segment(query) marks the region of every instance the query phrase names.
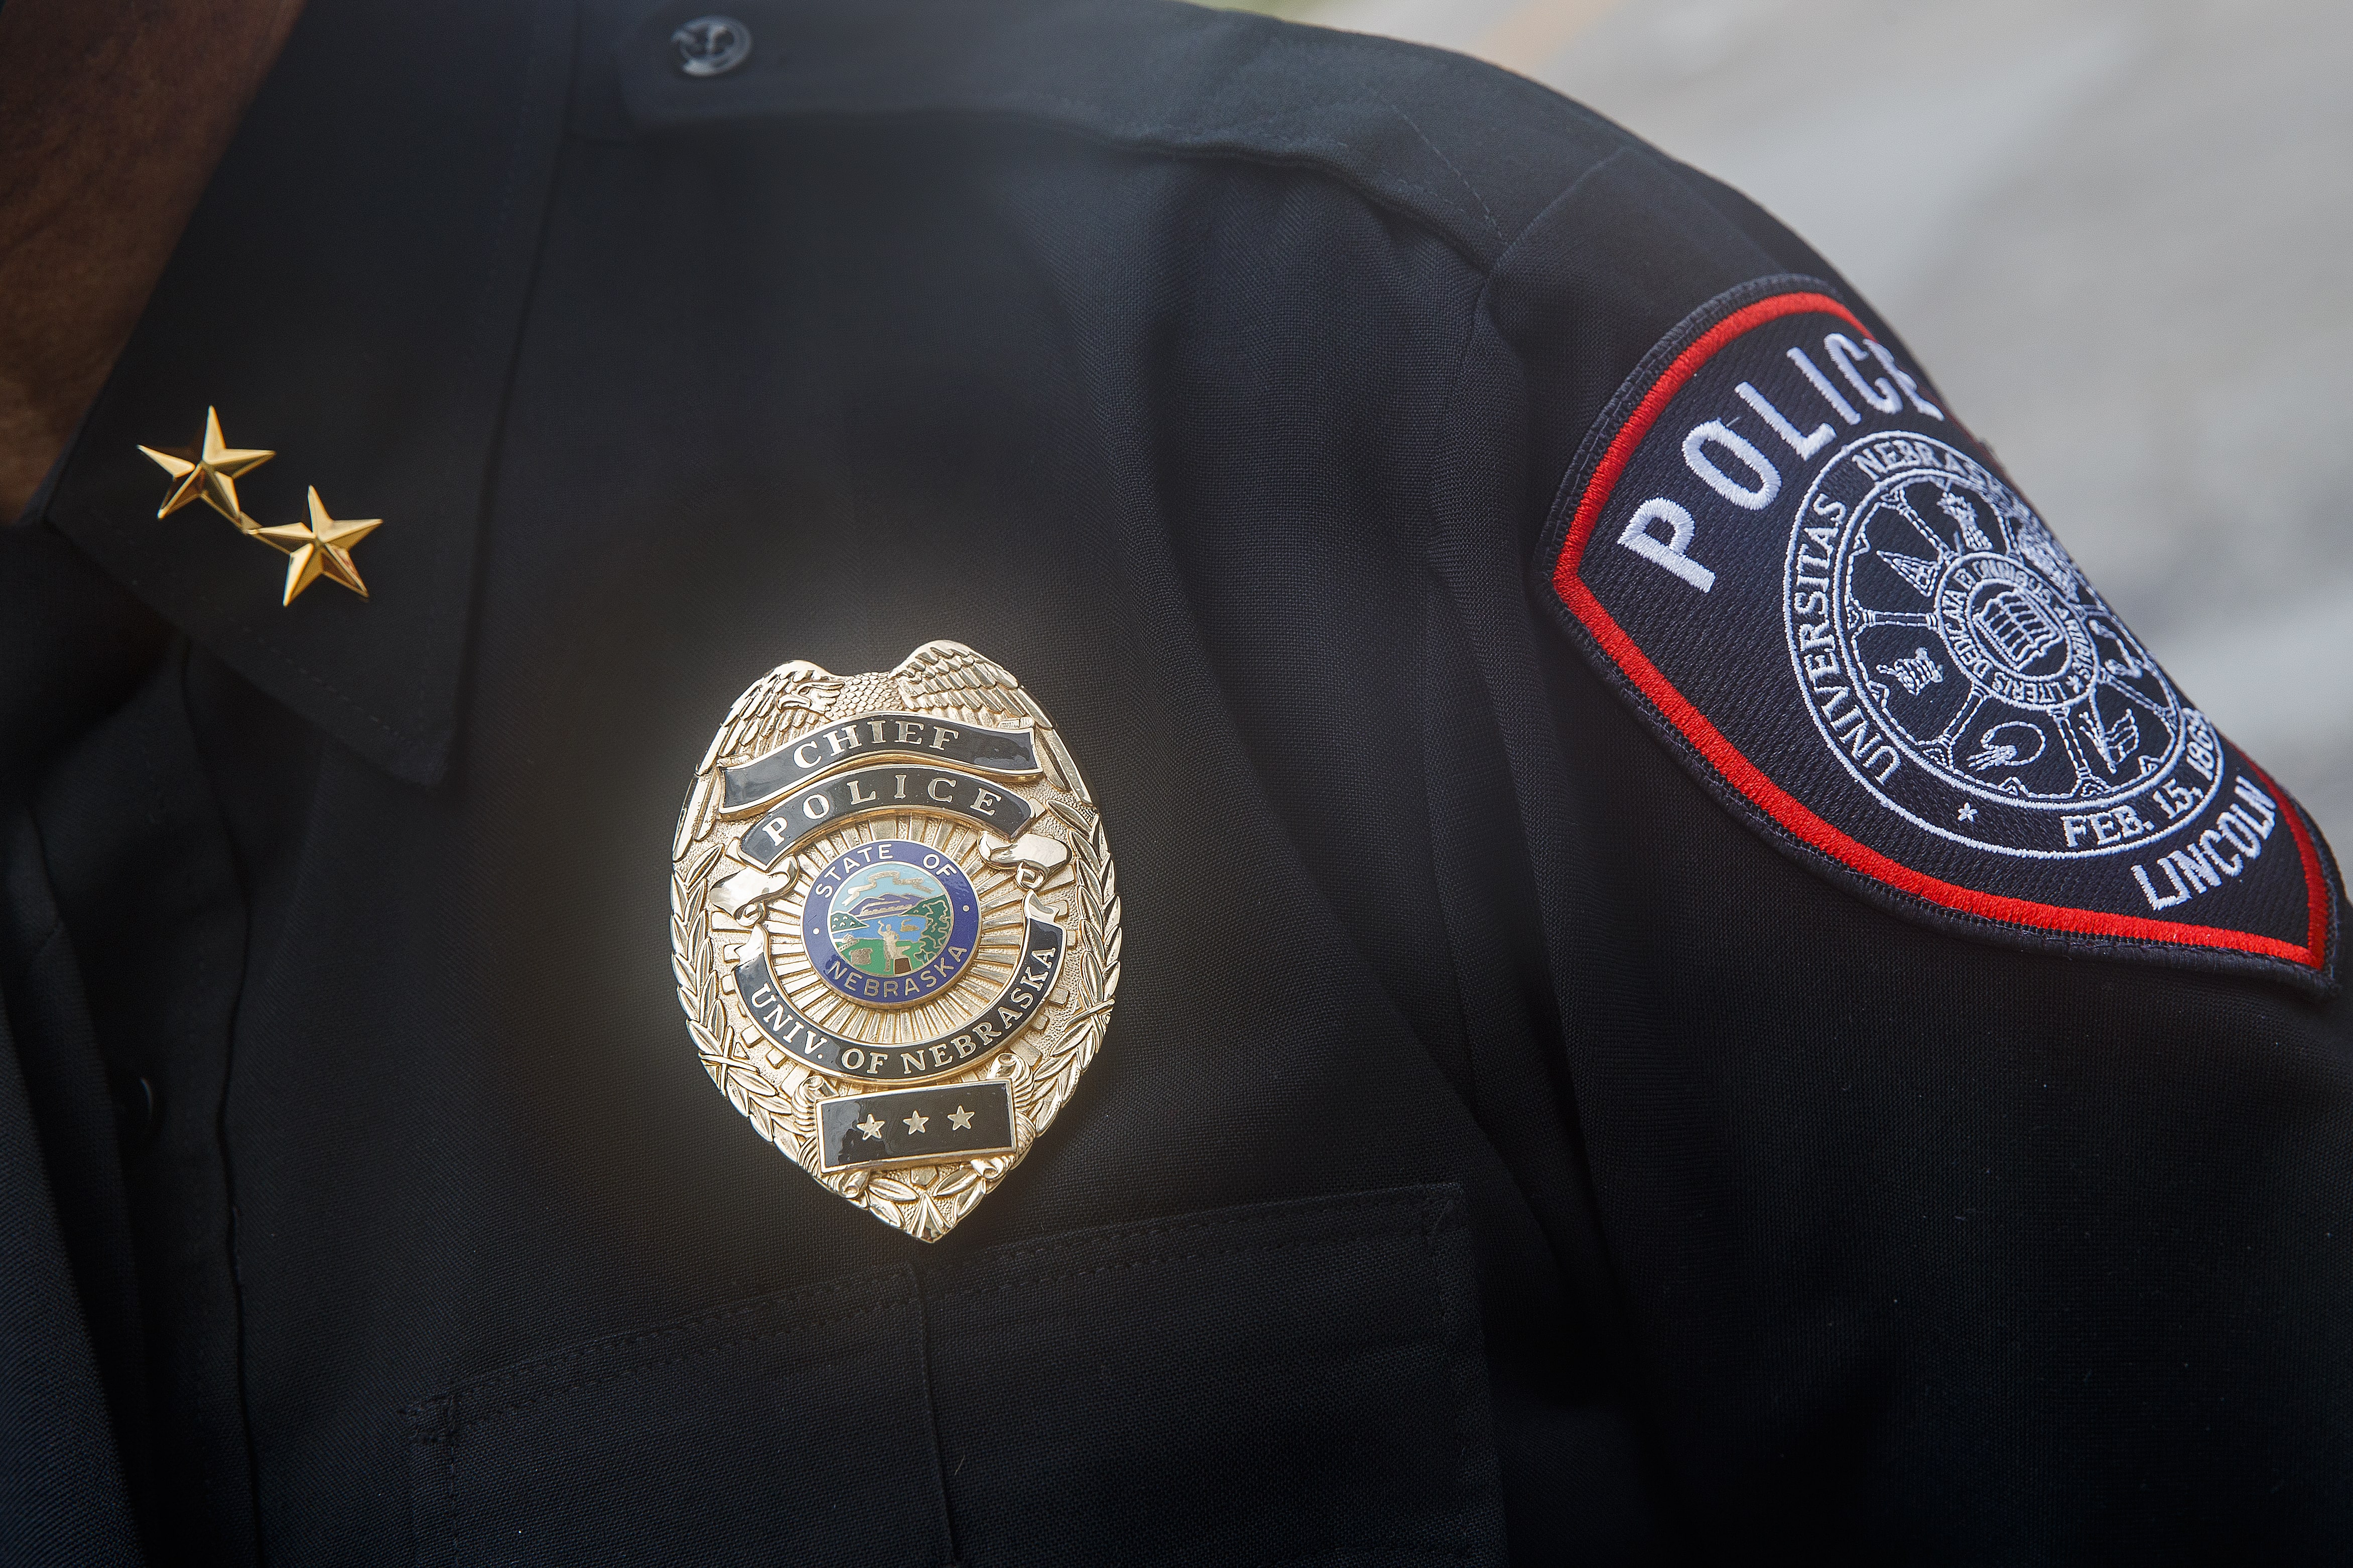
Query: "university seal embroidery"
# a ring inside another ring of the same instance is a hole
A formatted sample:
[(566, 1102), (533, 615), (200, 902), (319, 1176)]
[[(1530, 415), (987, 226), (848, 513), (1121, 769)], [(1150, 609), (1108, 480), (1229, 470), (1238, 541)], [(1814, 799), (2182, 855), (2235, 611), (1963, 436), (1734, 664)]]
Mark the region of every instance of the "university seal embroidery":
[(738, 699), (705, 755), (682, 810), (672, 855), (672, 969), (704, 1069), (756, 1129), (822, 1184), (921, 1240), (937, 1240), (1001, 1182), (1058, 1114), (1101, 1044), (1119, 979), (1120, 910), (1112, 859), (1099, 813), (1058, 731), (1013, 676), (970, 648), (934, 641), (892, 671), (844, 678), (797, 660), (771, 672)]
[(1574, 637), (1714, 791), (1789, 852), (1892, 908), (1989, 937), (2265, 972), (2317, 989), (2333, 984), (2337, 895), (2328, 851), (2299, 808), (2188, 701), (1931, 387), (1820, 283), (1778, 278), (1737, 289), (1695, 312), (1639, 366), (1589, 435), (1556, 504), (1543, 562)]

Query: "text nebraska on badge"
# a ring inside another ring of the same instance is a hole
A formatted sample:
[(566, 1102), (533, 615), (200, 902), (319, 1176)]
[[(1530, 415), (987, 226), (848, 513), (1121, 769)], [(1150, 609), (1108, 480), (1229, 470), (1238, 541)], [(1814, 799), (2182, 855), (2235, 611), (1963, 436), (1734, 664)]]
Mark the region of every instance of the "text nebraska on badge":
[(671, 966), (698, 1058), (716, 1087), (762, 1136), (832, 1193), (915, 1238), (936, 1241), (1004, 1180), (1063, 1110), (1100, 1045), (1120, 978), (1120, 901), (1106, 830), (1070, 749), (1041, 704), (1003, 667), (961, 643), (926, 642), (894, 668), (844, 677), (798, 659), (764, 674), (731, 705), (690, 784), (671, 847)]

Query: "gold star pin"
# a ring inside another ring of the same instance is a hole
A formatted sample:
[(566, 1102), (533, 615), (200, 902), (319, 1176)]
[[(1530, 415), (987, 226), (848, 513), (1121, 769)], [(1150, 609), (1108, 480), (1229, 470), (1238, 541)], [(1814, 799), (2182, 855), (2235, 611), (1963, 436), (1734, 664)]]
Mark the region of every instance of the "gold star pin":
[(255, 536), (290, 554), (282, 603), (288, 605), (322, 575), (336, 582), (365, 598), (369, 595), (351, 557), (350, 549), (381, 525), (381, 520), (335, 520), (329, 515), (314, 486), (308, 489), (309, 521), (254, 530)]
[(248, 534), (259, 532), (259, 525), (242, 512), (236, 489), (236, 479), (275, 456), (274, 450), (233, 448), (226, 446), (216, 410), (208, 406), (205, 428), (199, 444), (193, 448), (158, 449), (141, 445), (138, 449), (164, 469), (174, 482), (156, 515), (164, 517), (200, 499)]

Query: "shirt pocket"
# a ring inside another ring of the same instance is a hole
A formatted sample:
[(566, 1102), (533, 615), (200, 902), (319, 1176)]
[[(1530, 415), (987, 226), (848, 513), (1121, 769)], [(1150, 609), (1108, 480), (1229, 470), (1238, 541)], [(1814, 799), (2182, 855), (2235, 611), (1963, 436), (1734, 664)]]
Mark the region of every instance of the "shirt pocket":
[(906, 1565), (944, 1563), (924, 1389), (920, 1298), (913, 1272), (899, 1268), (842, 1279), (584, 1344), (457, 1388), (410, 1408), (410, 1487), (418, 1564), (720, 1563)]
[(1232, 1208), (1082, 1231), (839, 1279), (579, 1347), (446, 1393), (412, 1408), (412, 1486), (420, 1563), (770, 1563), (1024, 1568), (1050, 1563), (1322, 1563), (1383, 1568), (1503, 1561), (1501, 1513), (1473, 1275), (1459, 1188), (1443, 1185)]

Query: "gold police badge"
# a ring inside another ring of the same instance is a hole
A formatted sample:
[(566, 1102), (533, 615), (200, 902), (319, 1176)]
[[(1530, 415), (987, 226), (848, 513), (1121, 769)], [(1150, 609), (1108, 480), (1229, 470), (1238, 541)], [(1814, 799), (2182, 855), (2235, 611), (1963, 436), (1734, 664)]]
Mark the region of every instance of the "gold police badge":
[(672, 963), (690, 1030), (709, 1076), (758, 1131), (825, 1186), (921, 1240), (940, 1238), (1008, 1175), (1064, 1106), (1103, 1040), (1120, 973), (1120, 909), (1112, 858), (1099, 813), (1055, 725), (1009, 672), (968, 647), (944, 641), (925, 644), (892, 671), (844, 678), (801, 660), (775, 668), (739, 697), (704, 756), (682, 810), (673, 847)]

